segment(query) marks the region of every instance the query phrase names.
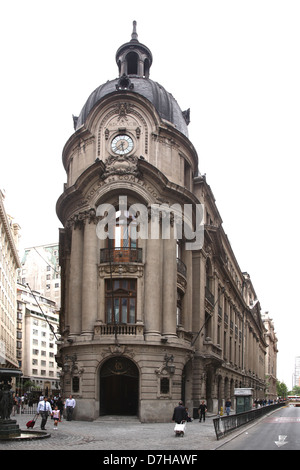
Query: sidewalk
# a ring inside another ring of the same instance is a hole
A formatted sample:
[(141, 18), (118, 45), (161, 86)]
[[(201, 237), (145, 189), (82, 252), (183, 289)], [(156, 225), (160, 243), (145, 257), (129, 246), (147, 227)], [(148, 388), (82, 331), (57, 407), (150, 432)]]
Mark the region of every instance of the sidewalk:
[[(174, 423), (140, 423), (136, 417), (100, 417), (93, 422), (81, 421), (73, 421), (69, 422), (65, 420), (58, 424), (58, 430), (53, 430), (53, 422), (49, 417), (45, 428), (51, 436), (46, 439), (27, 441), (18, 440), (10, 441), (0, 441), (0, 450), (114, 450), (118, 451), (143, 450), (158, 450), (163, 451), (168, 450), (179, 451), (184, 450), (188, 451), (213, 450), (220, 445), (216, 438), (213, 422), (214, 414), (207, 417), (205, 422), (194, 421), (187, 424), (187, 429), (184, 437), (176, 437), (174, 431)], [(34, 416), (26, 414), (22, 414), (11, 418), (16, 419), (21, 430), (26, 430), (26, 423)], [(40, 429), (40, 417), (39, 417), (32, 432)]]

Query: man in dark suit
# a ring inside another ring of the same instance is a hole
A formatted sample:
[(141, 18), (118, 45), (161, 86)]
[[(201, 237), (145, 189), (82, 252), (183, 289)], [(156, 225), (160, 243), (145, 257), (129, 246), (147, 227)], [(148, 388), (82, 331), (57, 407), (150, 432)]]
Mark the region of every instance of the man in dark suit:
[(186, 421), (188, 416), (187, 417), (187, 413), (182, 401), (180, 401), (177, 407), (175, 407), (173, 414), (172, 420), (179, 424), (183, 421)]

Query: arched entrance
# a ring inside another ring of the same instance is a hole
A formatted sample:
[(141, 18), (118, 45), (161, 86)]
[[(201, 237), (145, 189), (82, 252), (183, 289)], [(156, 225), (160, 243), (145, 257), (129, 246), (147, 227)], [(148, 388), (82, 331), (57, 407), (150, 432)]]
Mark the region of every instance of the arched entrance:
[(137, 366), (130, 359), (118, 356), (108, 359), (102, 366), (100, 372), (100, 415), (136, 415), (138, 411), (139, 383), (139, 372)]

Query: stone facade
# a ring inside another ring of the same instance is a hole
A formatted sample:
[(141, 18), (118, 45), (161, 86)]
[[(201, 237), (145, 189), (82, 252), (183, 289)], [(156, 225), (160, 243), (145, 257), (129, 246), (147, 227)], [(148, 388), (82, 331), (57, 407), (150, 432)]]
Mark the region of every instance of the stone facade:
[(265, 333), (265, 337), (267, 345), (266, 353), (265, 366), (265, 370), (267, 386), (266, 391), (266, 400), (277, 400), (277, 357), (278, 349), (277, 344), (278, 340), (275, 332), (274, 323), (268, 312), (265, 312), (262, 316), (263, 323), (266, 331)]
[(55, 358), (57, 351), (57, 342), (58, 338), (57, 334), (59, 323), (59, 315), (55, 301), (37, 292), (30, 289), (22, 284), (17, 283), (17, 304), (18, 330), (21, 334), (18, 350), (20, 362), (20, 366), (23, 374), (22, 379), (23, 383), (29, 380), (34, 384), (34, 390), (42, 395), (52, 396), (58, 394), (59, 386), (59, 379), (60, 373)]
[(4, 204), (4, 194), (0, 189), (0, 365), (4, 368), (17, 368), (19, 364), (17, 336), (18, 335), (17, 314), (17, 297), (16, 293), (17, 279), (17, 270), (20, 266), (20, 262), (18, 254), (19, 227), (18, 223), (14, 223), (12, 217), (7, 214)]
[[(252, 387), (258, 398), (264, 396), (264, 381), (266, 345), (259, 304), (249, 275), (241, 271), (222, 225), (222, 221), (206, 178), (199, 174), (197, 152), (188, 138), (189, 111), (182, 112), (174, 98), (161, 86), (148, 78), (153, 56), (148, 48), (139, 42), (134, 24), (132, 39), (118, 49), (116, 56), (120, 78), (100, 86), (88, 99), (79, 117), (74, 118), (75, 131), (63, 149), (63, 162), (67, 175), (65, 189), (57, 203), (57, 213), (64, 227), (60, 232), (61, 298), (60, 331), (62, 339), (57, 359), (63, 369), (62, 386), (65, 394), (73, 394), (77, 402), (76, 419), (95, 419), (101, 414), (137, 414), (141, 421), (170, 421), (175, 404), (182, 398), (190, 411), (197, 409), (200, 400), (207, 400), (209, 410), (217, 412), (236, 387)], [(99, 236), (99, 226), (107, 216), (106, 208), (115, 208), (114, 240)], [(203, 242), (197, 250), (192, 245), (188, 229), (197, 234), (197, 206), (203, 209)], [(176, 216), (184, 213), (184, 207), (192, 207), (192, 213), (184, 222)], [(165, 205), (172, 211), (155, 210)], [(163, 223), (170, 216), (168, 225)], [(144, 209), (147, 215), (141, 219)]]
[(58, 309), (60, 308), (60, 270), (58, 262), (59, 258), (59, 247), (57, 243), (25, 248), (21, 261), (21, 268), (19, 271), (18, 282), (24, 285), (28, 284), (33, 291), (37, 291), (43, 296), (49, 298), (55, 302)]

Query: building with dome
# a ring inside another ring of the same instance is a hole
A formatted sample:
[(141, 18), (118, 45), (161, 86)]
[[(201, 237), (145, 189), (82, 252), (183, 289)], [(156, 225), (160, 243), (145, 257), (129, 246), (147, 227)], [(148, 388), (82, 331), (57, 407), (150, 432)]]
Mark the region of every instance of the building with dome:
[(76, 419), (94, 419), (106, 415), (136, 415), (142, 422), (170, 421), (174, 407), (181, 398), (189, 410), (195, 412), (201, 400), (206, 400), (209, 411), (218, 412), (226, 399), (233, 396), (235, 387), (252, 387), (256, 398), (264, 397), (266, 344), (259, 303), (249, 275), (241, 270), (225, 233), (211, 188), (199, 171), (197, 153), (188, 136), (189, 110), (183, 112), (172, 94), (149, 77), (153, 58), (150, 50), (139, 41), (134, 21), (131, 39), (116, 51), (116, 61), (120, 76), (101, 85), (91, 93), (78, 117), (73, 117), (75, 131), (64, 146), (62, 158), (67, 177), (64, 191), (57, 203), (57, 214), (64, 228), (60, 230), (61, 302), (60, 325), (61, 340), (57, 360), (62, 369), (61, 385), (65, 395), (71, 394), (76, 398)]

